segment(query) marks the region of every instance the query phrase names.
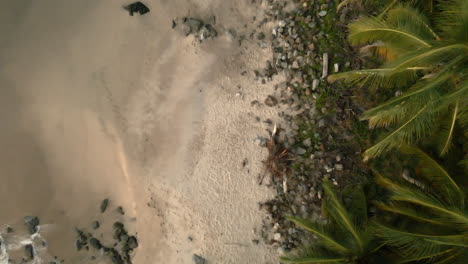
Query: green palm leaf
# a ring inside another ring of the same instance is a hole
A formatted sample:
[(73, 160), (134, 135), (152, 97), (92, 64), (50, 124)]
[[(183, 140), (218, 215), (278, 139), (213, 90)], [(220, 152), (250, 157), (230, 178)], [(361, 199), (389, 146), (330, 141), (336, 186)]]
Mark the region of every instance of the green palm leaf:
[(337, 252), (341, 254), (346, 254), (350, 252), (350, 250), (336, 240), (331, 234), (331, 233), (326, 230), (323, 225), (305, 219), (288, 216), (286, 218), (307, 231), (308, 231), (319, 237), (325, 246), (329, 249), (333, 251)]
[(425, 193), (417, 189), (412, 188), (401, 185), (394, 182), (384, 177), (377, 173), (376, 181), (381, 185), (388, 189), (391, 193), (390, 200), (405, 202), (423, 207), (429, 210), (438, 215), (442, 219), (458, 224), (462, 226), (468, 227), (468, 216), (462, 211), (460, 209), (446, 206), (444, 203), (435, 197)]
[(377, 156), (383, 152), (401, 146), (401, 145), (411, 143), (425, 136), (430, 131), (429, 129), (433, 122), (434, 117), (434, 113), (428, 110), (430, 105), (428, 104), (415, 113), (408, 113), (408, 117), (406, 118), (405, 122), (392, 132), (386, 136), (373, 146), (365, 151), (364, 155), (364, 159), (367, 160), (373, 158)]
[(367, 44), (365, 43), (374, 42), (379, 40), (392, 47), (400, 51), (410, 51), (416, 49), (426, 49), (432, 46), (431, 42), (434, 38), (434, 35), (428, 26), (425, 18), (417, 11), (408, 7), (403, 7), (389, 11), (393, 14), (391, 15), (387, 21), (373, 17), (363, 18), (351, 24), (350, 27), (349, 41), (354, 45)]
[(433, 259), (438, 256), (451, 253), (450, 249), (457, 248), (464, 248), (468, 247), (468, 243), (467, 236), (463, 234), (459, 235), (439, 235), (423, 234), (406, 231), (402, 231), (398, 229), (379, 224), (375, 224), (375, 230), (380, 237), (387, 243), (397, 248), (404, 257), (414, 259), (414, 260)]
[(364, 250), (365, 242), (363, 237), (360, 231), (352, 220), (352, 218), (344, 207), (340, 200), (332, 189), (331, 185), (328, 180), (324, 180), (322, 185), (326, 195), (325, 205), (327, 211), (333, 220), (351, 234), (358, 247), (359, 252), (362, 252)]
[(418, 168), (422, 171), (419, 175), (427, 180), (432, 183), (432, 188), (442, 194), (443, 194), (447, 203), (459, 205), (463, 207), (465, 198), (463, 192), (456, 182), (452, 179), (448, 172), (441, 166), (432, 158), (424, 152), (418, 148), (406, 145), (405, 145), (400, 148), (403, 153), (417, 156), (419, 161)]
[(391, 203), (387, 204), (383, 203), (378, 203), (377, 201), (376, 206), (383, 210), (394, 213), (409, 217), (413, 219), (418, 221), (436, 225), (444, 225), (448, 223), (442, 221), (438, 221), (433, 215), (420, 210), (419, 211), (411, 207), (400, 204)]

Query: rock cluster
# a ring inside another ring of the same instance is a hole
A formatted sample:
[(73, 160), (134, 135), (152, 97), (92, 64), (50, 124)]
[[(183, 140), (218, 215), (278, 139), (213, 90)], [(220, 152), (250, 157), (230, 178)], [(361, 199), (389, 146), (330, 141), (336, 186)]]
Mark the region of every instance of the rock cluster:
[(297, 1), (296, 7), (291, 11), (286, 11), (286, 1), (268, 0), (268, 8), (266, 12), (276, 23), (270, 36), (273, 58), (267, 62), (263, 70), (255, 72), (256, 77), (264, 82), (271, 80), (274, 75), (283, 75), (286, 81), (275, 86), (276, 92), (265, 99), (264, 104), (269, 107), (280, 105), (279, 116), (284, 119), (285, 128), (277, 131), (266, 145), (271, 153), (266, 163), (271, 179), (264, 181), (277, 192), (275, 199), (259, 205), (268, 215), (263, 224), (262, 235), (266, 243), (276, 245), (281, 252), (289, 250), (303, 244), (303, 240), (308, 239), (305, 233), (285, 218), (286, 215), (293, 215), (315, 220), (321, 220), (321, 201), (323, 194), (321, 183), (323, 178), (328, 178), (336, 185), (341, 186), (360, 179), (354, 175), (361, 169), (360, 148), (353, 139), (352, 125), (359, 110), (351, 101), (351, 94), (348, 89), (327, 82), (327, 76), (340, 70), (349, 70), (354, 64), (345, 47), (344, 19), (336, 10), (335, 1), (327, 0), (307, 0)]
[[(96, 254), (91, 256), (91, 260), (96, 259), (96, 255), (108, 256), (112, 263), (117, 264), (132, 264), (132, 256), (134, 251), (138, 246), (138, 241), (135, 235), (130, 235), (122, 222), (117, 221), (113, 223), (113, 234), (112, 238), (114, 241), (111, 245), (107, 245), (92, 232), (87, 232), (83, 229), (76, 229), (77, 237), (75, 241), (75, 246), (78, 251), (85, 250), (89, 251), (93, 249)], [(109, 200), (105, 199), (101, 203), (100, 209), (102, 214), (105, 212), (109, 205)], [(91, 226), (95, 234), (101, 227), (101, 223), (98, 221), (93, 221)], [(123, 208), (119, 205), (116, 211), (120, 214), (124, 214)]]

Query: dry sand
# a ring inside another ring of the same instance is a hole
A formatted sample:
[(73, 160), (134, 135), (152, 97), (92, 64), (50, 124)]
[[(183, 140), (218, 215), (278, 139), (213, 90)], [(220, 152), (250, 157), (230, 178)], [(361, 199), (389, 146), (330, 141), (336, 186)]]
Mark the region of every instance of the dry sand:
[[(131, 17), (121, 7), (129, 1), (76, 0), (2, 1), (0, 12), (0, 116), (3, 124), (0, 133), (0, 227), (5, 224), (20, 226), (24, 215), (38, 215), (47, 227), (48, 252), (71, 263), (93, 263), (76, 254), (74, 246), (74, 226), (87, 227), (93, 220), (110, 221), (122, 218), (138, 236), (140, 244), (133, 263), (193, 263), (192, 254), (202, 254), (210, 263), (277, 263), (275, 251), (262, 243), (255, 245), (251, 240), (258, 239), (262, 216), (257, 203), (271, 196), (267, 189), (257, 184), (257, 175), (262, 172), (261, 161), (267, 153), (253, 142), (258, 135), (266, 136), (265, 124), (255, 121), (255, 117), (270, 118), (275, 114), (271, 108), (250, 106), (250, 102), (256, 99), (261, 101), (272, 91), (271, 84), (262, 85), (253, 81), (252, 71), (263, 66), (270, 50), (259, 48), (255, 41), (246, 41), (241, 47), (224, 34), (226, 28), (236, 29), (239, 35), (247, 35), (256, 27), (252, 22), (252, 16), (262, 17), (262, 8), (250, 0), (157, 0), (145, 1), (152, 10), (148, 15)], [(206, 19), (216, 14), (219, 37), (200, 44), (192, 37), (186, 37), (171, 28), (171, 20), (177, 17), (192, 16)], [(102, 216), (98, 211), (100, 201), (107, 197), (111, 200), (111, 211)], [(123, 205), (127, 214), (120, 218), (115, 211), (115, 205)], [(245, 158), (248, 162), (246, 167), (241, 166)]]

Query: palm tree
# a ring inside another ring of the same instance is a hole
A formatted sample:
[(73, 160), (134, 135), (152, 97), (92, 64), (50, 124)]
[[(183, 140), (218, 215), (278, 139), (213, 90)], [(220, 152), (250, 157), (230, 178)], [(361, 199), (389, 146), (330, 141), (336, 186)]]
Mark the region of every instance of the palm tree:
[(467, 78), (468, 70), (468, 0), (446, 0), (441, 2), (436, 13), (430, 20), (417, 10), (409, 6), (399, 5), (378, 17), (366, 17), (358, 20), (350, 25), (349, 39), (352, 44), (357, 45), (369, 44), (378, 54), (383, 55), (387, 62), (380, 68), (353, 71), (330, 76), (331, 81), (342, 79), (377, 89), (401, 90), (401, 94), (364, 113), (361, 118), (369, 121), (370, 128), (393, 128), (383, 138), (365, 152), (365, 159), (373, 158), (384, 152), (404, 144), (413, 144), (438, 132), (443, 132), (439, 138), (439, 155), (445, 155), (450, 149), (457, 126), (468, 129), (468, 82)]
[(428, 155), (419, 149), (414, 147), (404, 146), (401, 152), (417, 157), (419, 161), (416, 167), (416, 178), (406, 178), (406, 181), (399, 181), (385, 177), (377, 173), (377, 182), (389, 191), (389, 203), (378, 203), (379, 207), (394, 216), (393, 225), (385, 224), (375, 224), (375, 230), (378, 236), (382, 238), (388, 246), (394, 247), (403, 260), (398, 263), (465, 263), (468, 258), (468, 214), (465, 193), (444, 168)]
[(318, 221), (310, 221), (305, 219), (293, 217), (288, 217), (288, 219), (312, 234), (317, 238), (314, 244), (289, 256), (281, 257), (282, 263), (385, 263), (386, 259), (379, 254), (379, 246), (376, 242), (367, 228), (367, 207), (365, 195), (361, 187), (353, 189), (350, 195), (350, 210), (345, 209), (344, 205), (332, 188), (331, 184), (325, 179), (323, 185), (325, 196), (322, 202), (322, 207), (325, 214), (328, 215), (328, 221), (325, 223)]

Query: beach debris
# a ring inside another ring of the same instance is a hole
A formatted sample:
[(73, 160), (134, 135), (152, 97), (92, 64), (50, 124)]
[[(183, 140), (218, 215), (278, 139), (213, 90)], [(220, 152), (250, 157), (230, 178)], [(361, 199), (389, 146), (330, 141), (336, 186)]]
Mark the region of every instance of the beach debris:
[(143, 15), (150, 12), (150, 10), (146, 5), (139, 1), (138, 1), (124, 7), (125, 10), (129, 11), (129, 15), (132, 16), (133, 16), (134, 13), (138, 13), (141, 15)]
[(323, 56), (323, 61), (322, 78), (325, 79), (328, 75), (328, 71), (329, 57), (328, 53), (324, 53)]

